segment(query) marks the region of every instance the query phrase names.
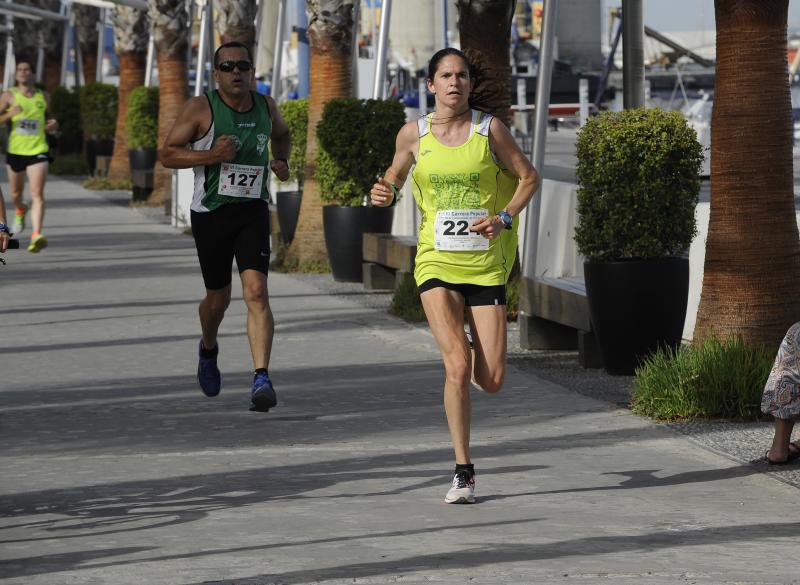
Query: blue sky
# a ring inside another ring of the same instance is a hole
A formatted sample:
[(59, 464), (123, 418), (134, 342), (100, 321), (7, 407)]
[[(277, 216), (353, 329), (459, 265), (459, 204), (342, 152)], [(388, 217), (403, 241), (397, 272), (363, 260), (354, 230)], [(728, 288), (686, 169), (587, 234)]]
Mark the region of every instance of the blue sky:
[[(644, 18), (646, 25), (654, 29), (664, 31), (699, 30), (714, 30), (714, 0), (643, 0)], [(788, 24), (790, 30), (800, 30), (800, 0), (790, 0)], [(621, 5), (621, 0), (604, 0), (604, 5), (608, 7)]]

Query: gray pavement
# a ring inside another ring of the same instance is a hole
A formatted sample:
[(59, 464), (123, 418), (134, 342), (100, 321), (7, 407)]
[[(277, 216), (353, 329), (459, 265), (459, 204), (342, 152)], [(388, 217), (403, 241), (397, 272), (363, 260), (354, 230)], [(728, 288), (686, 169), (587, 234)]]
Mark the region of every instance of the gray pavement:
[(90, 193), (72, 182), (55, 179), (49, 184), (48, 230), (51, 246), (38, 255), (10, 251), (0, 272), (0, 471), (0, 582), (11, 584), (127, 584), (464, 583), (698, 583), (800, 583), (800, 562), (794, 552), (800, 529), (796, 515), (798, 490), (762, 465), (745, 462), (696, 438), (631, 414), (619, 405), (631, 382), (579, 369), (573, 355), (514, 352), (505, 390), (497, 396), (474, 394), (473, 454), (478, 474), (478, 504), (452, 507), (441, 503), (454, 464), (441, 405), (442, 371), (432, 338), (425, 327), (404, 323), (383, 311), (387, 297), (332, 283), (328, 277), (269, 276), (273, 307), (278, 322), (272, 372), (281, 404), (268, 414), (248, 412), (249, 352), (244, 334), (245, 310), (237, 288), (220, 336), (224, 389), (219, 397), (207, 400), (196, 387), (197, 303), (203, 291), (191, 239), (148, 215), (120, 204), (123, 195)]

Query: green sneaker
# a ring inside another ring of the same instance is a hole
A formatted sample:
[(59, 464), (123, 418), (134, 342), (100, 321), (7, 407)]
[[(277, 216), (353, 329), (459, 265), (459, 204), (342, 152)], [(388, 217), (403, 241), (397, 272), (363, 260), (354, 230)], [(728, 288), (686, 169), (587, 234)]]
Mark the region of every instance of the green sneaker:
[(45, 236), (40, 234), (32, 238), (27, 250), (32, 253), (38, 253), (41, 249), (46, 248), (48, 244), (47, 240)]
[(23, 232), (25, 228), (25, 222), (28, 209), (28, 206), (23, 204), (21, 208), (17, 208), (14, 219), (11, 229), (13, 234), (17, 236)]

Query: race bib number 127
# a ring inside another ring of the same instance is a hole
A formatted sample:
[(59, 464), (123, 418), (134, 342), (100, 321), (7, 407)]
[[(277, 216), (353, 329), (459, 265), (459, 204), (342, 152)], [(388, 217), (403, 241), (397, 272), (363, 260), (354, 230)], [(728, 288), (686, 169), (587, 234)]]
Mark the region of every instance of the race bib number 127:
[(435, 249), (442, 251), (474, 251), (487, 250), (489, 246), (489, 240), (469, 229), (478, 219), (488, 216), (488, 211), (484, 209), (472, 209), (470, 210), (444, 210), (437, 212), (434, 230)]
[(248, 198), (260, 198), (261, 194), (264, 172), (264, 167), (260, 166), (242, 165), (230, 163), (221, 163), (218, 193), (226, 196)]

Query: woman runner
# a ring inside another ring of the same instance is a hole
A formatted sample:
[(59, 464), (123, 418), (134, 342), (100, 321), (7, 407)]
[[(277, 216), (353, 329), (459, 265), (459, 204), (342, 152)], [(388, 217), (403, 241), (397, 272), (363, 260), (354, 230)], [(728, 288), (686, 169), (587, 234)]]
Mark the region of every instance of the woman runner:
[[(471, 108), (469, 100), (474, 81), (466, 55), (450, 47), (436, 53), (429, 63), (427, 84), (435, 99), (435, 112), (403, 127), (398, 134), (393, 162), (382, 178), (371, 189), (371, 203), (376, 206), (392, 206), (413, 165), (413, 193), (422, 214), (415, 264), (415, 278), (428, 322), (441, 353), (445, 369), (444, 404), (456, 462), (454, 477), (444, 500), (448, 503), (474, 503), (475, 473), (469, 451), (471, 410), (469, 382), (492, 395), (501, 389), (505, 373), (506, 346), (505, 286), (516, 257), (516, 218), (538, 188), (539, 176), (504, 124), (493, 116)], [(465, 312), (472, 340), (464, 331)]]

